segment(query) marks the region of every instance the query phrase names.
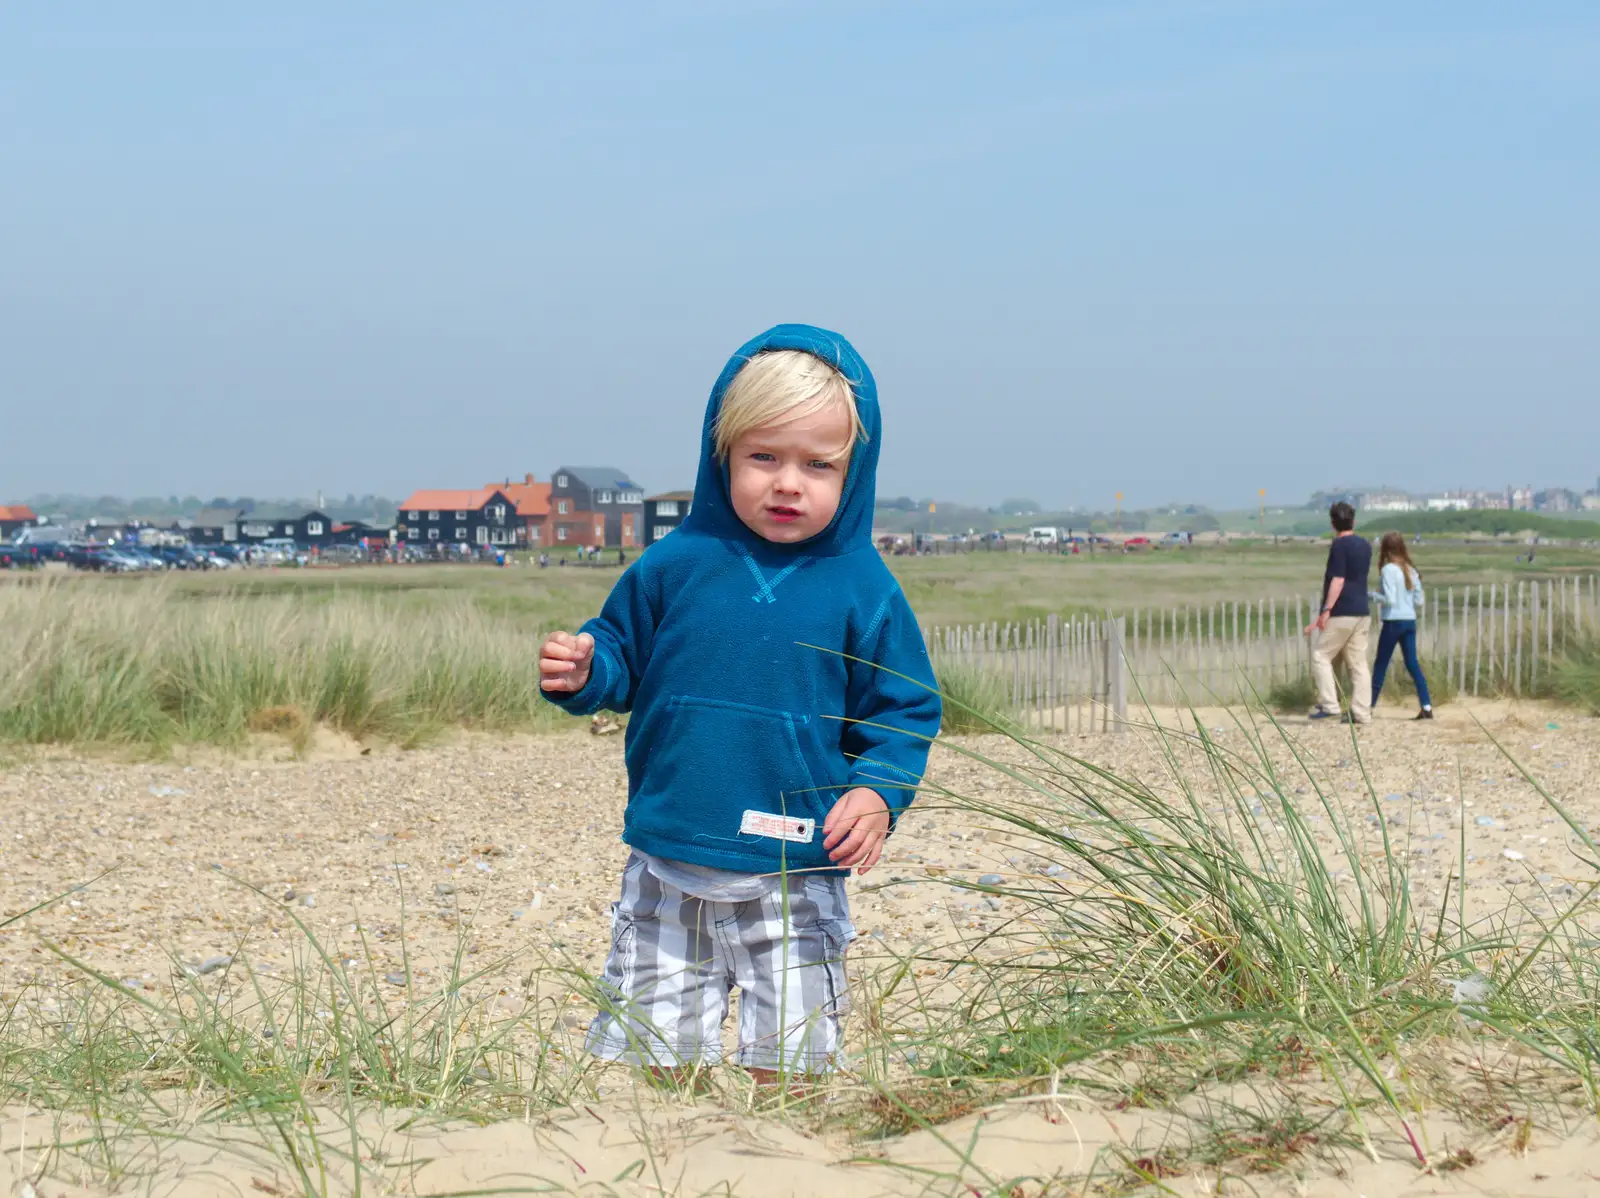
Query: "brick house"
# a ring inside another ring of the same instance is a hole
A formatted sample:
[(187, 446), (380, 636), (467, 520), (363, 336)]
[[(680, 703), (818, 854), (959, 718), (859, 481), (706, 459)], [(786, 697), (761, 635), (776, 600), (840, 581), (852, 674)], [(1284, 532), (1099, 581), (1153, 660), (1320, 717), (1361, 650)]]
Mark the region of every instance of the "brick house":
[(552, 477), (550, 496), (550, 546), (595, 546), (609, 548), (637, 548), (643, 545), (643, 491), (624, 472), (612, 467), (564, 467), (557, 468)]
[(38, 524), (38, 517), (30, 507), (20, 504), (13, 505), (0, 505), (0, 540), (8, 540), (24, 528)]
[(420, 546), (511, 546), (518, 543), (518, 524), (515, 505), (500, 485), (472, 490), (419, 490), (399, 506), (396, 527), (398, 541)]
[(692, 509), (693, 491), (673, 491), (648, 497), (644, 500), (643, 531), (643, 545), (648, 547), (668, 534), (682, 523)]
[(528, 473), (521, 483), (505, 482), (498, 487), (513, 503), (519, 522), (517, 542), (530, 548), (547, 547), (550, 540), (549, 520), (551, 509), (551, 484), (536, 482), (533, 474)]

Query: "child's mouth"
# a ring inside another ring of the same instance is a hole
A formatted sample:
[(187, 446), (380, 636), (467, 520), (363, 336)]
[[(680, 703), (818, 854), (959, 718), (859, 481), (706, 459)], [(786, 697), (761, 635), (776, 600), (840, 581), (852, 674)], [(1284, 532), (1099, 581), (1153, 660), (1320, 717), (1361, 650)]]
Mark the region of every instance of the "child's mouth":
[(800, 518), (801, 514), (799, 510), (791, 507), (783, 506), (773, 506), (768, 509), (770, 517), (777, 522), (782, 523), (792, 522)]

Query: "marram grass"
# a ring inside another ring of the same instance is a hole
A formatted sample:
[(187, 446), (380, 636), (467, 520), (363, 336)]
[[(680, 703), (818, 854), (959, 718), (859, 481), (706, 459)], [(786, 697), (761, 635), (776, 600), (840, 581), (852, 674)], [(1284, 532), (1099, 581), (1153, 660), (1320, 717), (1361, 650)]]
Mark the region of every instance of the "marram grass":
[(536, 664), (542, 629), (526, 621), (487, 615), (470, 601), (420, 609), (362, 593), (334, 594), (313, 605), (291, 597), (195, 599), (167, 583), (131, 587), (73, 580), (66, 583), (0, 587), (0, 651), (9, 667), (0, 679), (0, 741), (158, 746), (184, 742), (238, 746), (252, 731), (278, 731), (302, 738), (319, 723), (356, 737), (418, 744), (447, 726), (518, 728), (557, 725), (560, 714), (540, 699)]

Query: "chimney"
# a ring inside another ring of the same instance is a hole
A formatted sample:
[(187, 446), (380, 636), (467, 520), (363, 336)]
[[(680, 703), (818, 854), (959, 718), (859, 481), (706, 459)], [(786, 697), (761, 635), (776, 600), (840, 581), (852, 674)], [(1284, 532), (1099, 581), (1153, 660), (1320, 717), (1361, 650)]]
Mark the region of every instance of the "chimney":
[(525, 484), (532, 486), (535, 480), (533, 473), (530, 472), (525, 475)]

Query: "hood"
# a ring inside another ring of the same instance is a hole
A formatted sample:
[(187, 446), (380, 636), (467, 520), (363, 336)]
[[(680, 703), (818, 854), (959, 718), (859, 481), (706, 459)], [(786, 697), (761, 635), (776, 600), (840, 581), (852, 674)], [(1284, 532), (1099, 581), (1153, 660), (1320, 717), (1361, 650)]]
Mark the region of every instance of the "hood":
[[(870, 545), (875, 502), (875, 478), (881, 442), (881, 422), (875, 382), (866, 364), (850, 343), (837, 333), (804, 324), (780, 324), (750, 340), (733, 354), (715, 383), (706, 408), (702, 433), (701, 451), (692, 507), (685, 524), (708, 534), (781, 553), (792, 552), (814, 557), (841, 554)], [(790, 545), (769, 542), (745, 526), (731, 507), (728, 467), (715, 454), (714, 429), (725, 392), (740, 369), (756, 354), (772, 350), (803, 350), (831, 364), (851, 382), (859, 415), (868, 438), (853, 448), (838, 510), (827, 528), (807, 540)]]

